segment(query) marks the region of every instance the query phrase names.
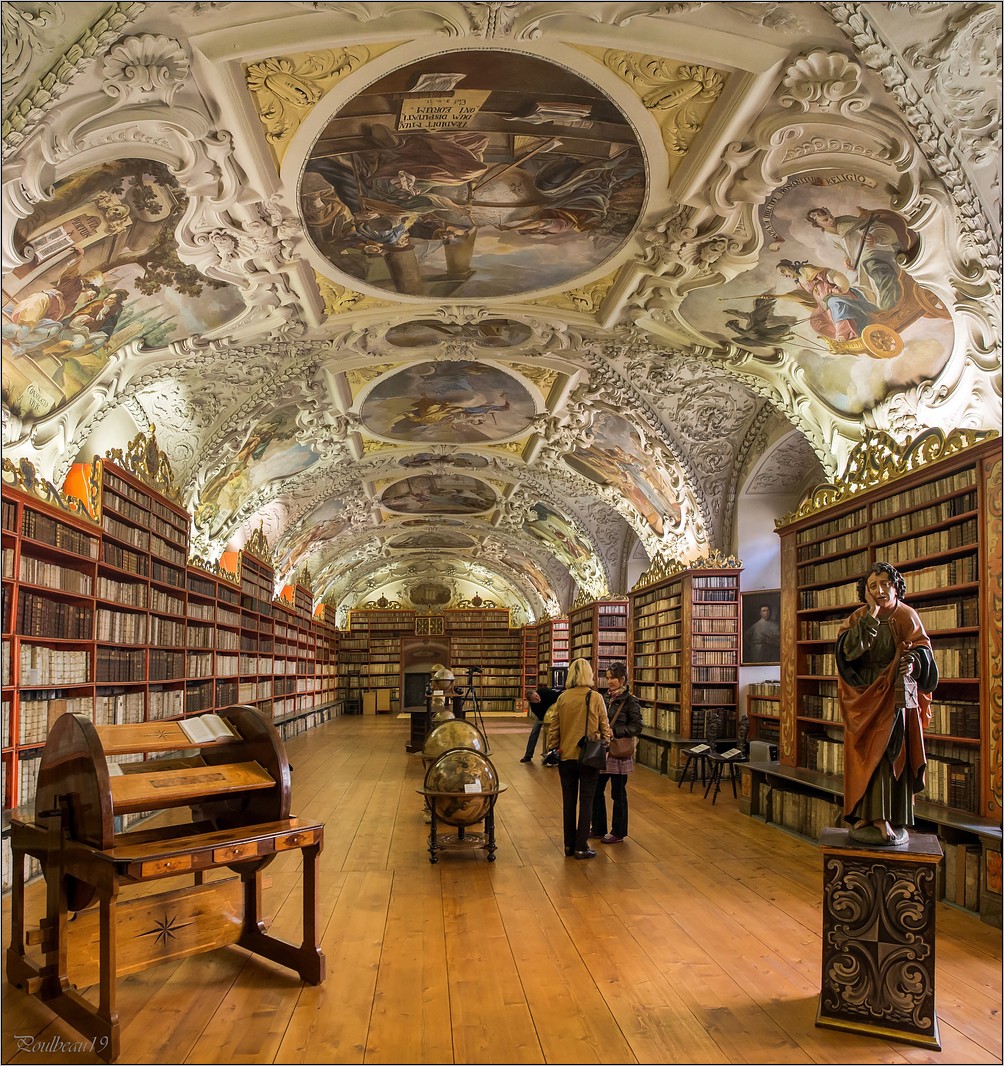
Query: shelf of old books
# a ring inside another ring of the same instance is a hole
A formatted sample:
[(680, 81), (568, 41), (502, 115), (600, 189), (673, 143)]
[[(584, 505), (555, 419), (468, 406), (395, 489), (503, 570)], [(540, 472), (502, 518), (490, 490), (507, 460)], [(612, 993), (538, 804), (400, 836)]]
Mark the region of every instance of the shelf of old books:
[(677, 779), (682, 770), (682, 748), (704, 737), (708, 711), (722, 712), (723, 737), (734, 736), (737, 722), (739, 646), (739, 577), (742, 567), (735, 559), (717, 556), (683, 567), (671, 561), (654, 563), (630, 593), (631, 645), (629, 675), (642, 708), (644, 731), (639, 746), (639, 761)]
[(768, 680), (759, 682), (750, 683), (747, 688), (747, 713), (750, 723), (750, 740), (758, 740), (775, 746), (779, 743), (780, 723), (780, 680)]
[(470, 677), (478, 697), (480, 709), (486, 713), (513, 713), (521, 705), (523, 640), (522, 629), (510, 627), (510, 614), (507, 608), (488, 608), (476, 609), (458, 608), (444, 610), (444, 628), (450, 642), (450, 665), (459, 682), (465, 685)]
[(626, 663), (628, 656), (628, 601), (624, 599), (609, 599), (586, 604), (569, 611), (570, 661), (580, 657), (585, 659), (593, 666), (596, 687), (603, 692), (606, 688), (605, 672), (614, 663)]
[[(979, 441), (971, 434), (930, 431), (904, 447), (887, 438), (866, 442), (848, 468), (866, 471), (866, 483), (850, 479), (819, 491), (780, 525), (782, 570), (782, 679), (778, 737), (781, 764), (818, 774), (840, 792), (843, 772), (843, 731), (836, 685), (835, 640), (843, 622), (859, 605), (856, 584), (874, 562), (892, 563), (904, 577), (907, 603), (917, 611), (931, 639), (940, 677), (925, 738), (928, 762), (926, 789), (917, 805), (917, 816), (935, 825), (996, 839), (996, 846), (984, 849), (983, 890), (1000, 902), (1001, 738), (1001, 446), (999, 438)], [(875, 453), (887, 456), (883, 467), (873, 462)]]
[(567, 618), (544, 619), (538, 626), (538, 682), (559, 689), (564, 687), (569, 661), (569, 622)]

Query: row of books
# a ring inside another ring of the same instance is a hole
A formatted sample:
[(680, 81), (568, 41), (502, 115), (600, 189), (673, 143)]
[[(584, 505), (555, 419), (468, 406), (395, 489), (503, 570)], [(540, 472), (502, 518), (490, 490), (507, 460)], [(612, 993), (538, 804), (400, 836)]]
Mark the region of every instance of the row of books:
[(97, 538), (61, 522), (50, 516), (25, 507), (22, 513), (22, 536), (53, 546), (67, 552), (91, 559), (98, 559), (99, 543)]
[(807, 562), (827, 556), (859, 548), (867, 547), (869, 540), (868, 530), (864, 527), (858, 527), (835, 537), (806, 544), (798, 548), (798, 562)]
[[(105, 533), (117, 540), (121, 541), (142, 552), (150, 552), (150, 534), (149, 530), (119, 520), (107, 512), (102, 515), (102, 527)], [(145, 517), (137, 507), (133, 509), (138, 513), (125, 515), (135, 521), (143, 521)]]
[(21, 589), (17, 601), (16, 632), (24, 636), (90, 640), (93, 632), (93, 611), (90, 606), (53, 600), (41, 595), (31, 593)]
[(977, 505), (975, 492), (968, 492), (911, 512), (898, 514), (886, 520), (875, 523), (872, 529), (872, 538), (880, 540), (896, 537), (916, 529), (947, 522), (974, 511)]
[(867, 570), (869, 563), (867, 552), (862, 551), (855, 554), (812, 564), (811, 575), (811, 581), (817, 581), (838, 580), (846, 578), (848, 573), (857, 574), (862, 574)]
[(806, 768), (827, 774), (842, 775), (844, 771), (844, 746), (842, 742), (835, 739), (814, 734), (806, 734), (803, 739), (804, 748), (803, 755), (803, 764)]
[(928, 801), (975, 813), (977, 807), (978, 793), (978, 776), (977, 767), (968, 761), (944, 756), (928, 751), (927, 756), (927, 768), (924, 794)]
[(138, 504), (152, 515), (165, 521), (169, 526), (187, 530), (187, 516), (173, 510), (161, 501), (148, 493), (133, 486), (104, 467), (102, 471), (102, 491), (110, 491), (118, 496)]
[(955, 473), (914, 487), (904, 492), (898, 493), (876, 501), (872, 506), (872, 516), (878, 518), (908, 510), (916, 505), (943, 499), (947, 495), (975, 486), (976, 471), (974, 467), (968, 467)]
[(970, 518), (950, 528), (914, 537), (888, 545), (885, 550), (887, 560), (898, 568), (915, 558), (937, 554), (957, 548), (975, 544), (978, 540), (978, 529), (976, 519)]
[(89, 573), (66, 567), (45, 560), (22, 554), (20, 560), (19, 577), (22, 582), (74, 594), (89, 596), (93, 590), (93, 576)]

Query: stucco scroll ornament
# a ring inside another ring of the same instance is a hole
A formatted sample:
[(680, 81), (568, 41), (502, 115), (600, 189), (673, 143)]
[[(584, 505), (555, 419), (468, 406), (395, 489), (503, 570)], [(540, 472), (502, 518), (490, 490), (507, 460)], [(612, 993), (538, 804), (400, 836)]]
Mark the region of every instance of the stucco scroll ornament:
[(43, 3), (32, 5), (36, 10), (29, 10), (26, 4), (3, 3), (2, 8), (2, 26), (3, 32), (2, 55), (2, 87), (4, 104), (16, 95), (19, 81), (32, 64), (37, 49), (44, 49), (46, 32), (49, 27), (63, 22), (62, 5), (55, 3)]
[(170, 103), (189, 75), (190, 67), (189, 59), (176, 41), (164, 35), (143, 34), (123, 38), (108, 51), (102, 67), (102, 90), (110, 97), (119, 99), (124, 104)]
[(944, 26), (944, 31), (933, 40), (906, 50), (906, 58), (916, 67), (930, 74), (926, 87), (932, 101), (940, 107), (963, 136), (958, 139), (963, 150), (968, 148), (977, 163), (990, 162), (999, 176), (1001, 139), (1000, 26), (1000, 12), (991, 4), (952, 5), (951, 17)]
[(703, 123), (703, 110), (697, 106), (702, 102), (712, 102), (720, 96), (725, 84), (724, 76), (713, 68), (699, 64), (684, 64), (674, 68), (668, 61), (657, 57), (639, 55), (611, 49), (604, 54), (604, 63), (640, 93), (644, 106), (653, 112), (661, 128), (666, 148), (670, 155), (684, 156)]
[(790, 66), (783, 83), (784, 90), (779, 96), (779, 102), (782, 106), (799, 108), (804, 111), (836, 112), (848, 118), (868, 108), (868, 99), (862, 89), (860, 66), (841, 53), (814, 50), (807, 55), (799, 58)]

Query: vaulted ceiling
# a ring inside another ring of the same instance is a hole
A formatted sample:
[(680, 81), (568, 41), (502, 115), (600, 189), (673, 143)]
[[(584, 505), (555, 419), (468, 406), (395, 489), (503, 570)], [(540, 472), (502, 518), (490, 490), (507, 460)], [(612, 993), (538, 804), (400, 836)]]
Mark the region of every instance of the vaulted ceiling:
[(210, 561), (262, 529), (282, 581), (308, 570), (316, 595), (341, 609), (378, 598), (420, 607), (488, 600), (513, 605), (518, 621), (560, 612), (576, 597), (624, 591), (630, 575), (658, 556), (685, 562), (736, 546), (736, 508), (751, 485), (788, 493), (838, 473), (867, 430), (905, 441), (924, 428), (1000, 428), (1000, 5), (974, 3), (19, 3), (3, 4), (4, 453), (59, 483), (72, 463), (154, 431), (193, 519), (193, 550)]

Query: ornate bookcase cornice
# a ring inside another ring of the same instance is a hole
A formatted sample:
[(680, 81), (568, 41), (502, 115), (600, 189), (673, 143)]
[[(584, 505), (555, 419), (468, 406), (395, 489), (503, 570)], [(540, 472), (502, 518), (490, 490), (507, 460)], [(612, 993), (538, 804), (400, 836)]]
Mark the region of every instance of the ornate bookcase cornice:
[(733, 555), (726, 555), (716, 548), (710, 555), (691, 561), (683, 561), (667, 556), (657, 556), (649, 567), (641, 576), (633, 587), (632, 592), (684, 572), (705, 569), (743, 569), (742, 561)]
[(106, 458), (115, 463), (149, 487), (180, 505), (182, 499), (180, 490), (175, 483), (173, 472), (170, 462), (157, 443), (155, 433), (156, 427), (151, 423), (149, 433), (140, 432), (129, 442), (125, 449), (113, 448), (106, 453)]
[(21, 458), (15, 463), (6, 457), (2, 459), (2, 483), (31, 495), (46, 503), (50, 504), (67, 513), (91, 522), (95, 520), (85, 503), (75, 496), (65, 494), (49, 480), (39, 477), (33, 464), (27, 458)]
[(884, 431), (869, 431), (850, 454), (843, 475), (833, 483), (826, 483), (815, 488), (796, 510), (776, 520), (775, 527), (779, 529), (845, 501), (859, 493), (894, 481), (930, 464), (945, 459), (998, 434), (994, 432), (957, 429), (947, 434), (935, 427), (901, 443)]
[(242, 552), (254, 557), (270, 566), (274, 564), (272, 551), (265, 536), (262, 525), (253, 530), (243, 548)]

